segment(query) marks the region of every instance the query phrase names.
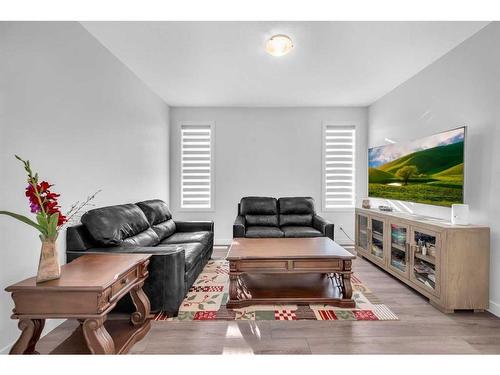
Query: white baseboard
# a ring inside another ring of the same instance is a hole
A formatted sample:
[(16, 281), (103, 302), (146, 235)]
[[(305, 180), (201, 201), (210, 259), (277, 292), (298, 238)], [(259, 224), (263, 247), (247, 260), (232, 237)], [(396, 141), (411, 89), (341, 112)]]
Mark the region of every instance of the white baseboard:
[[(214, 242), (214, 246), (227, 246), (231, 245), (232, 241), (232, 239), (215, 239)], [(348, 239), (339, 239), (339, 241), (336, 241), (339, 245), (344, 246), (350, 247), (354, 246), (354, 243)]]
[(491, 300), (489, 302), (489, 307), (487, 310), (491, 313), (499, 317), (500, 317), (500, 303), (497, 303)]
[(232, 239), (215, 239), (214, 242), (214, 246), (227, 246), (231, 245), (232, 241)]

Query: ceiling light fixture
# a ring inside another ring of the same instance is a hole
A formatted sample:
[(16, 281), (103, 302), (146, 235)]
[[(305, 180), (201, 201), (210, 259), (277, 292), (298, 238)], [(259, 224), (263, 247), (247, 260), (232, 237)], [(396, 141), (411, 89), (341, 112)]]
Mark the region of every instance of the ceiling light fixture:
[(279, 34), (273, 36), (267, 41), (266, 46), (266, 50), (270, 55), (275, 56), (283, 56), (290, 52), (294, 48), (291, 38), (286, 35)]

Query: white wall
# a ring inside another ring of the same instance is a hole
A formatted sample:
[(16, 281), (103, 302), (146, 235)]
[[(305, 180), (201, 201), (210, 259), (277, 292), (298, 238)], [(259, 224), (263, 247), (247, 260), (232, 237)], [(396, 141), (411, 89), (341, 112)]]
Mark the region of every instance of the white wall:
[[(315, 199), (317, 211), (333, 221), (336, 225), (336, 235), (339, 242), (351, 242), (337, 229), (341, 226), (353, 237), (354, 215), (350, 212), (336, 212), (321, 213), (322, 127), (323, 121), (350, 121), (357, 126), (357, 195), (359, 199), (366, 195), (366, 140), (367, 108), (296, 108), (233, 108), (210, 107), (204, 108), (172, 107), (170, 112), (171, 134), (171, 204), (175, 219), (209, 219), (215, 221), (215, 233), (216, 243), (226, 243), (232, 239), (232, 225), (237, 213), (237, 204), (242, 197), (250, 195), (279, 197), (284, 196), (311, 196)], [(215, 210), (211, 212), (182, 212), (180, 206), (180, 121), (204, 121), (215, 121)]]
[[(411, 79), (369, 107), (369, 146), (383, 145), (386, 137), (402, 142), (464, 125), (468, 127), (466, 146), (466, 180), (465, 201), (470, 205), (472, 222), (491, 226), (490, 310), (500, 316), (500, 198), (500, 66), (500, 22), (494, 22), (486, 27)], [(450, 209), (412, 203), (410, 207), (415, 213), (450, 219)]]
[[(0, 209), (29, 214), (28, 204), (24, 196), (25, 174), (21, 165), (14, 157), (15, 153), (31, 160), (34, 168), (45, 179), (56, 184), (54, 189), (61, 193), (60, 204), (67, 209), (72, 202), (79, 200), (98, 189), (102, 189), (94, 203), (99, 206), (131, 202), (151, 198), (168, 199), (168, 124), (169, 110), (166, 104), (100, 44), (78, 23), (31, 22), (23, 23), (0, 22), (0, 174)], [(0, 216), (0, 236), (1, 250), (0, 271), (0, 350), (4, 349), (18, 337), (18, 330), (15, 321), (9, 319), (13, 305), (9, 295), (2, 289), (15, 281), (36, 274), (40, 242), (34, 230), (5, 216)], [(64, 260), (64, 235), (59, 241), (60, 258)], [(53, 321), (46, 328), (55, 327)]]

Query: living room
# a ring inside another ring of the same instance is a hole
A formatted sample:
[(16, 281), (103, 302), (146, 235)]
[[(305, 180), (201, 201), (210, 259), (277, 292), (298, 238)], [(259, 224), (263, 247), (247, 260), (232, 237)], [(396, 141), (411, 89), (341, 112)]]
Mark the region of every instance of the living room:
[(1, 169), (0, 237), (5, 248), (1, 263), (0, 348), (3, 354), (393, 354), (500, 354), (500, 268), (498, 202), (500, 179), (497, 150), (500, 94), (500, 24), (492, 13), (487, 17), (401, 21), (392, 21), (320, 20), (257, 21), (232, 15), (225, 21), (191, 21), (149, 17), (60, 17), (60, 21), (20, 21), (14, 16), (0, 22), (0, 77)]

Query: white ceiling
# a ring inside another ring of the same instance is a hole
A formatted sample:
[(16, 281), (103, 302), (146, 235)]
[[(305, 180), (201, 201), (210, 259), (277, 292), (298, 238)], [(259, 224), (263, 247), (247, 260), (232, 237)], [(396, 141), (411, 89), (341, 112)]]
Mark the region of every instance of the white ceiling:
[[(82, 22), (83, 26), (168, 103), (173, 106), (364, 106), (372, 103), (408, 79), (485, 26), (488, 22)], [(264, 51), (265, 42), (272, 34), (283, 33), (291, 37), (295, 46), (291, 53), (283, 57), (272, 57)]]

